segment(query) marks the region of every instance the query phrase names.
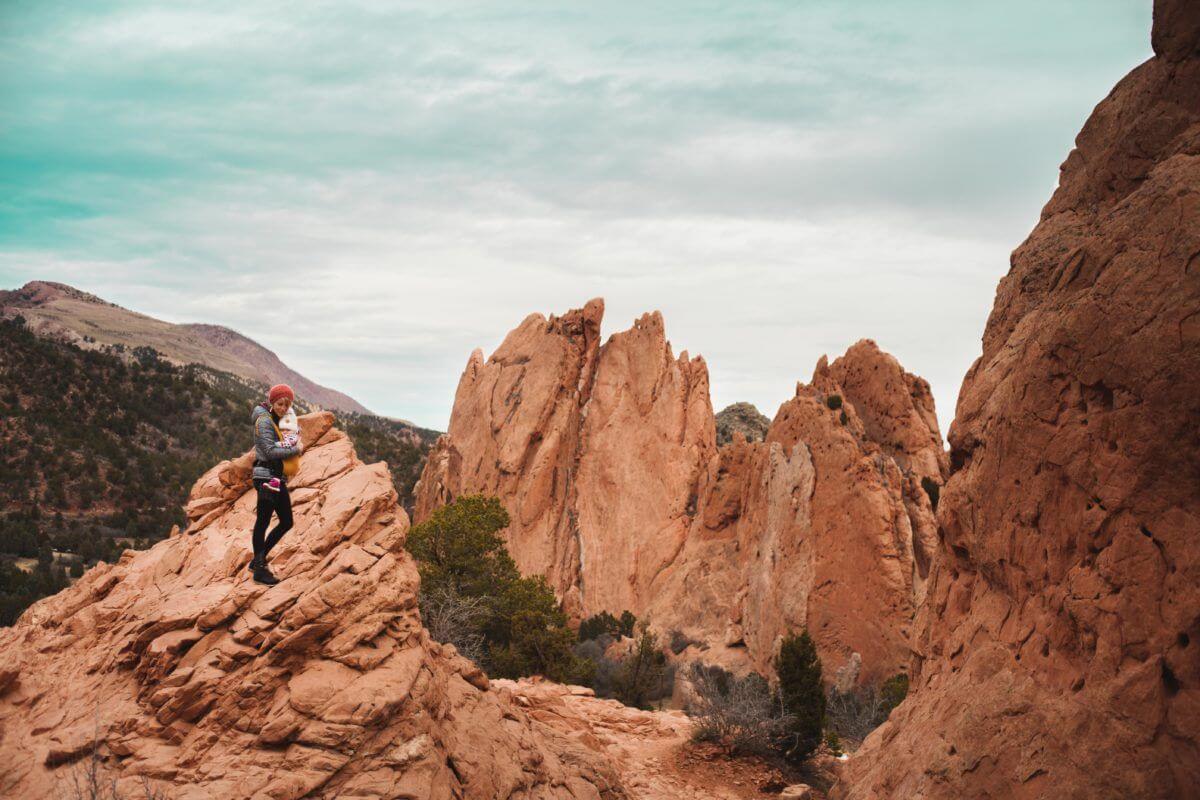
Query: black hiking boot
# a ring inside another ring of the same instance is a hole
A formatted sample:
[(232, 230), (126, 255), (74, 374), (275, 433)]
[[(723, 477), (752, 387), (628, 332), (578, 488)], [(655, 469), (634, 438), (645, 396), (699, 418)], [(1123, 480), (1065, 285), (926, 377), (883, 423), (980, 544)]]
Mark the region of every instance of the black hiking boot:
[(274, 585), (279, 583), (279, 579), (275, 577), (268, 567), (265, 563), (261, 563), (253, 572), (253, 578), (255, 582), (267, 585)]
[(255, 557), (249, 562), (247, 566), (247, 570), (253, 573), (262, 567), (265, 566), (265, 562), (259, 558)]

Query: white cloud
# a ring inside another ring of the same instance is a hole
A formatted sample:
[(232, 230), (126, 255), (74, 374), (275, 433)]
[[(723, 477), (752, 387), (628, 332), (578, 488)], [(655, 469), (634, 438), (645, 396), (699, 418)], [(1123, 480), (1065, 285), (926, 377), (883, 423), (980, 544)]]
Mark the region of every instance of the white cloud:
[(961, 377), (975, 356), (996, 283), (1054, 184), (1055, 169), (1087, 111), (1146, 50), (1149, 4), (1141, 0), (986, 7), (940, 3), (666, 4), (501, 7), (486, 3), (414, 4), (277, 3), (68, 5), (5, 18), (9, 46), (0, 57), (0, 156), (15, 166), (0, 205), (0, 285), (43, 277), (75, 283), (121, 304), (169, 319), (227, 324), (261, 341), (310, 377), (348, 392), (376, 410), (443, 428), (459, 373), (472, 347), (493, 348), (529, 311), (562, 312), (600, 294), (608, 299), (607, 332), (622, 329), (645, 310), (662, 309), (675, 348), (707, 356), (717, 405), (749, 399), (770, 415), (823, 353), (838, 354), (860, 337), (871, 337), (932, 383), (945, 429)]

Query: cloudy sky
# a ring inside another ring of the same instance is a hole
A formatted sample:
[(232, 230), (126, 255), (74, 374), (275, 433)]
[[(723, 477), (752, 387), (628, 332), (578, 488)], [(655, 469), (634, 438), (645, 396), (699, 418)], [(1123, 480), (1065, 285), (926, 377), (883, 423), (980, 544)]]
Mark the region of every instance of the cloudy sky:
[(985, 4), (947, 0), (603, 3), (103, 2), (0, 0), (0, 289), (37, 278), (64, 281), (162, 319), (226, 324), (264, 343), (309, 377), (348, 392), (374, 410), (444, 429), (459, 373), (474, 346), (490, 351), (528, 312), (562, 312), (598, 295), (607, 298), (606, 334), (623, 329), (645, 310), (661, 309), (675, 350), (703, 354), (710, 367), (715, 407), (749, 399), (771, 416), (823, 353), (835, 355), (867, 336), (932, 382), (944, 431), (1009, 256), (1035, 222), (1082, 121), (1122, 75), (1149, 56), (1150, 0), (1018, 0)]

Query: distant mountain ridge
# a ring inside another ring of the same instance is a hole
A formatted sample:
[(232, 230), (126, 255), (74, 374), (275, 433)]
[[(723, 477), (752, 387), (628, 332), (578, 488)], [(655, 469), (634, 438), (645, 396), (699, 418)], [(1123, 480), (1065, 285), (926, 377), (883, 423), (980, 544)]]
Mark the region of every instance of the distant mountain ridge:
[(30, 329), (41, 335), (53, 336), (86, 349), (118, 344), (128, 347), (152, 347), (168, 360), (181, 365), (194, 363), (266, 384), (288, 383), (312, 406), (366, 414), (371, 413), (366, 407), (346, 394), (314, 382), (282, 362), (274, 352), (236, 331), (219, 325), (169, 323), (122, 307), (69, 285), (47, 281), (30, 281), (17, 290), (0, 290), (0, 317), (23, 316)]

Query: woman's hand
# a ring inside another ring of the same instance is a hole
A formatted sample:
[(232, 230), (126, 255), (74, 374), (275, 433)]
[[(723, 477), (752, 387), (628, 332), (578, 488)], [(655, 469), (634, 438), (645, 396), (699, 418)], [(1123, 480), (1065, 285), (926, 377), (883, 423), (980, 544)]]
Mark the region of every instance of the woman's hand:
[(297, 455), (302, 454), (306, 449), (303, 441), (299, 441), (296, 445), (297, 449)]

